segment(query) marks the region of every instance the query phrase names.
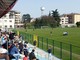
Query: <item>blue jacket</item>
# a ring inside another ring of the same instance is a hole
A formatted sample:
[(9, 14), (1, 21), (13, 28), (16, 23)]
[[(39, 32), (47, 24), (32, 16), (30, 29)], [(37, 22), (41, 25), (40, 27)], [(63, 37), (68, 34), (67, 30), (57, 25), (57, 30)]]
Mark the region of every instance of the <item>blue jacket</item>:
[(14, 54), (18, 54), (18, 48), (14, 45), (13, 45), (10, 51), (10, 54), (13, 55)]

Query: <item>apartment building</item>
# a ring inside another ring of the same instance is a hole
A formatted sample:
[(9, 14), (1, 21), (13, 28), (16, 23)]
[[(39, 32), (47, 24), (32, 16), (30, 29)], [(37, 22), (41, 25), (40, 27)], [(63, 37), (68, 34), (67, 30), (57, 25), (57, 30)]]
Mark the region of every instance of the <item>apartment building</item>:
[(60, 24), (66, 26), (76, 26), (76, 22), (79, 22), (80, 20), (80, 14), (78, 13), (71, 13), (69, 14), (65, 14), (61, 15), (60, 20), (61, 18)]
[(0, 19), (0, 28), (4, 28), (2, 29), (9, 28), (14, 28), (15, 18), (14, 12), (10, 11), (12, 12), (9, 12), (1, 18)]
[(68, 24), (68, 19), (67, 15), (61, 15), (60, 20), (61, 18), (60, 24)]
[(67, 15), (68, 17), (69, 23), (74, 23), (75, 25), (75, 23), (80, 21), (80, 14), (78, 13), (72, 13)]
[(15, 24), (21, 23), (20, 22), (20, 17), (21, 19), (20, 12), (13, 11), (9, 11), (8, 13), (1, 18), (0, 19), (0, 28), (2, 29), (11, 28), (15, 28)]

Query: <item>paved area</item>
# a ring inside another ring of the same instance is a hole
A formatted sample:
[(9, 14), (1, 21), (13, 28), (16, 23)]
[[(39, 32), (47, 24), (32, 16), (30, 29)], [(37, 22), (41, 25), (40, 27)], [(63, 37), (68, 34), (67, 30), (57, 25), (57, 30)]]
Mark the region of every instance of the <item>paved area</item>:
[[(33, 50), (31, 49), (35, 49), (35, 52), (36, 57), (40, 60), (49, 60), (48, 57), (48, 53), (36, 47), (37, 48), (34, 48), (34, 46), (28, 43), (29, 51), (30, 52)], [(52, 60), (60, 60), (60, 59), (52, 55), (51, 56)], [(21, 55), (23, 57), (25, 56), (21, 54)], [(1, 60), (6, 60), (4, 59), (0, 59)], [(21, 59), (18, 60), (20, 60), (24, 59), (22, 58)], [(11, 59), (14, 60), (16, 59)]]
[[(35, 49), (35, 53), (36, 57), (40, 60), (49, 60), (48, 57), (48, 53), (36, 47)], [(52, 60), (60, 60), (60, 59), (52, 55), (51, 54), (52, 58), (51, 56)], [(28, 44), (29, 47), (34, 48), (34, 46), (30, 44)]]

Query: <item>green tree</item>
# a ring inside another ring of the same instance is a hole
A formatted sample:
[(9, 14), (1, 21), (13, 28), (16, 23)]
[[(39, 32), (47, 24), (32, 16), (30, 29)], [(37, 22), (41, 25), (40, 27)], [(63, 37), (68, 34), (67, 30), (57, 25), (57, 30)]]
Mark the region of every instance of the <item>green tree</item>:
[(77, 27), (80, 27), (80, 22), (78, 22), (76, 23)]
[(25, 21), (24, 25), (24, 29), (26, 29), (27, 25)]
[(56, 21), (56, 25), (59, 26), (60, 24), (60, 19), (59, 12), (57, 10), (56, 8), (56, 10), (52, 10), (52, 15), (55, 21)]
[(31, 19), (31, 18), (30, 14), (24, 14), (22, 17), (23, 22), (29, 23)]
[(36, 18), (36, 19), (33, 24), (34, 26), (34, 28), (39, 28), (40, 26), (40, 22), (39, 18)]

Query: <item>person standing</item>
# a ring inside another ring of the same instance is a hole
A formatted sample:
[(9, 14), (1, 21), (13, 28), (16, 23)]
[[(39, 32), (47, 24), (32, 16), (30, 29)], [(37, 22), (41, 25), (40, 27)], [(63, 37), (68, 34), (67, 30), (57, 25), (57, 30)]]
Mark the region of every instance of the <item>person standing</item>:
[(51, 52), (52, 52), (51, 46), (49, 46), (48, 51), (48, 60), (52, 60), (52, 56)]

